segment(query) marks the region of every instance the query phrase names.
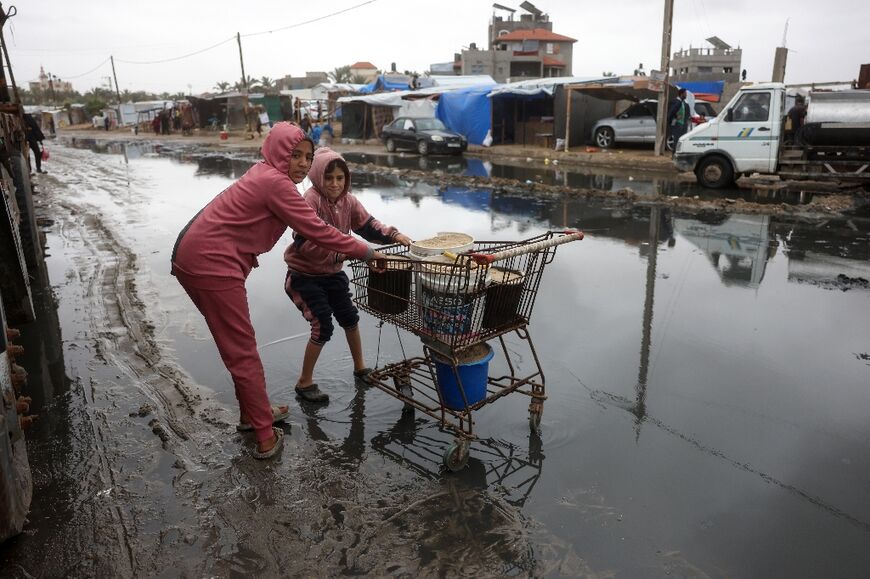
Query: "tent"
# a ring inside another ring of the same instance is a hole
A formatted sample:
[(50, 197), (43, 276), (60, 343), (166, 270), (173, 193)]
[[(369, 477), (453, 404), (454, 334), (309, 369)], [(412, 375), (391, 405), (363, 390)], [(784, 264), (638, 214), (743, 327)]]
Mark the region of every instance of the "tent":
[(684, 88), (694, 94), (697, 99), (709, 102), (719, 102), (724, 89), (724, 81), (720, 80), (718, 81), (688, 81), (674, 83), (680, 88)]
[(492, 135), (494, 144), (510, 143), (551, 147), (555, 144), (557, 122), (556, 117), (563, 117), (563, 110), (558, 110), (555, 105), (555, 95), (558, 88), (566, 85), (593, 82), (601, 80), (577, 77), (551, 77), (523, 81), (496, 86), (488, 95), (492, 102)]
[(386, 91), (397, 91), (408, 90), (410, 87), (410, 77), (402, 75), (396, 76), (379, 75), (375, 80), (359, 89), (359, 92), (363, 94), (369, 94)]
[(491, 102), (487, 96), (496, 85), (491, 84), (454, 90), (441, 94), (436, 111), (436, 116), (450, 129), (465, 135), (470, 144), (481, 145), (491, 128)]

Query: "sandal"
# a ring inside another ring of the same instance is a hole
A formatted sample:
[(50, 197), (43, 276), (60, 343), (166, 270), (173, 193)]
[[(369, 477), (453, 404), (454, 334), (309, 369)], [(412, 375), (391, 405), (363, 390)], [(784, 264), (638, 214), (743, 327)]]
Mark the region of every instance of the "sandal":
[(353, 375), (355, 379), (358, 379), (367, 384), (371, 384), (372, 382), (370, 375), (373, 371), (371, 368), (364, 368), (362, 369), (353, 371)]
[(264, 451), (260, 451), (255, 447), (252, 451), (252, 456), (257, 459), (267, 459), (272, 457), (280, 451), (283, 445), (284, 431), (276, 427), (272, 427), (272, 430), (275, 437), (275, 444), (268, 450)]
[(327, 403), (329, 400), (329, 396), (321, 391), (316, 383), (304, 388), (295, 387), (295, 391), (298, 398), (304, 401), (315, 403)]
[[(289, 409), (285, 412), (280, 412), (280, 407), (276, 405), (272, 405), (271, 408), (273, 419), (273, 424), (286, 420), (289, 416), (290, 412)], [(253, 430), (253, 426), (249, 423), (240, 422), (236, 427), (237, 431), (242, 432), (249, 431)]]

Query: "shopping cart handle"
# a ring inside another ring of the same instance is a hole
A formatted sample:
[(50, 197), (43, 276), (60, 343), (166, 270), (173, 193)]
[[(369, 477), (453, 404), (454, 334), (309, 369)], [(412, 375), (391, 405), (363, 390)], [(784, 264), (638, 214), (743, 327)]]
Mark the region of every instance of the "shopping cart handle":
[(492, 263), (495, 259), (495, 254), (485, 254), (475, 253), (473, 254), (469, 254), (469, 257), (479, 265), (487, 265)]
[(573, 241), (582, 240), (584, 236), (583, 232), (578, 230), (570, 230), (562, 232), (562, 236), (549, 239), (510, 249), (488, 254), (475, 253), (469, 255), (478, 265), (487, 265), (497, 261), (520, 255), (526, 254)]

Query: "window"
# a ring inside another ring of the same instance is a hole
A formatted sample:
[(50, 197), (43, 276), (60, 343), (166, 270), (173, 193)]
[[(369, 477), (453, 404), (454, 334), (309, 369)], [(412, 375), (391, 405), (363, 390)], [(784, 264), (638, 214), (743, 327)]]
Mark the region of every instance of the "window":
[(413, 130), (414, 128), (414, 124), (412, 120), (410, 119), (405, 119), (404, 123), (403, 130)]
[(484, 69), (484, 65), (480, 63), (475, 63), (471, 64), (471, 74), (480, 75), (485, 73)]
[(723, 73), (728, 74), (732, 73), (733, 72), (733, 68), (731, 67), (723, 67)]
[(546, 43), (545, 48), (545, 52), (550, 55), (554, 54), (554, 44), (552, 43)]
[(629, 107), (620, 117), (625, 118), (632, 118), (648, 116), (652, 116), (650, 112), (645, 105), (641, 104), (637, 104)]
[(767, 121), (769, 117), (770, 99), (770, 92), (754, 92), (744, 94), (733, 107), (732, 120), (736, 122), (762, 122)]

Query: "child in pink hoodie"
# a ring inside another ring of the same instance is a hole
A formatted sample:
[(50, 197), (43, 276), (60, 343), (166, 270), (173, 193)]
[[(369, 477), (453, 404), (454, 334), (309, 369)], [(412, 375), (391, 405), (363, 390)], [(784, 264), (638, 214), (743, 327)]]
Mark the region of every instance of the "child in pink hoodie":
[(239, 430), (254, 430), (258, 447), (252, 454), (258, 458), (270, 458), (281, 448), (283, 431), (271, 425), (288, 417), (289, 409), (286, 405), (271, 407), (267, 394), (263, 367), (256, 348), (256, 340), (249, 313), (245, 281), (252, 268), (258, 265), (256, 256), (271, 249), (289, 226), (314, 244), (361, 259), (385, 258), (363, 242), (343, 233), (323, 222), (295, 188), (306, 176), (313, 158), (313, 144), (298, 127), (289, 123), (277, 123), (264, 140), (262, 148), (263, 159), (203, 208), (180, 233), (172, 253), (172, 271), (205, 319), (224, 363), (231, 375), (240, 409)]
[[(331, 337), (333, 329), (333, 314), (344, 331), (353, 360), (355, 377), (365, 379), (370, 370), (365, 366), (358, 326), (358, 309), (352, 304), (348, 277), (342, 270), (346, 252), (313, 244), (304, 232), (294, 232), (294, 242), (285, 250), (284, 259), (288, 266), (284, 289), (311, 325), (311, 335), (304, 354), (302, 369), (295, 389), (300, 399), (312, 402), (328, 402), (328, 395), (322, 392), (313, 380), (313, 372), (323, 346)], [(385, 226), (369, 214), (357, 198), (350, 194), (350, 172), (345, 160), (333, 150), (323, 147), (316, 150), (309, 177), (314, 185), (305, 192), (304, 198), (322, 220), (346, 234), (352, 231), (371, 242), (410, 245), (411, 239), (393, 227)]]

